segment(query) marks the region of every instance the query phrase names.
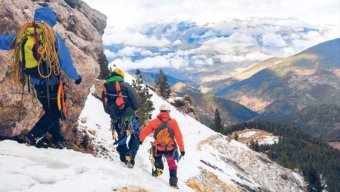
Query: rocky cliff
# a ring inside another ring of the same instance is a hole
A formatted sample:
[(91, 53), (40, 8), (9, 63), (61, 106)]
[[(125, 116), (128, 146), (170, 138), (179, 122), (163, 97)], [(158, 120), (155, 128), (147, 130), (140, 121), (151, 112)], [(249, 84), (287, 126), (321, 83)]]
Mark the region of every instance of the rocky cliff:
[[(88, 143), (82, 133), (77, 130), (77, 120), (90, 89), (95, 80), (99, 76), (100, 68), (98, 63), (99, 57), (102, 52), (102, 42), (101, 37), (106, 26), (106, 16), (91, 8), (86, 4), (79, 0), (55, 0), (52, 2), (46, 1), (49, 6), (54, 10), (58, 18), (58, 24), (53, 28), (63, 36), (67, 46), (69, 47), (76, 67), (83, 80), (80, 85), (75, 85), (72, 79), (66, 78), (67, 110), (68, 108), (67, 121), (62, 124), (62, 130), (68, 143), (81, 148), (87, 148)], [(13, 69), (11, 62), (11, 51), (0, 51), (0, 61), (2, 68), (0, 71), (0, 135), (5, 136), (9, 136), (18, 135), (31, 129), (43, 113), (41, 106), (37, 99), (27, 92), (27, 88), (23, 89), (20, 85), (13, 84), (10, 79)], [(0, 21), (0, 34), (7, 34), (15, 33), (19, 28), (24, 23), (32, 20), (36, 8), (40, 6), (37, 2), (25, 0), (1, 0)]]

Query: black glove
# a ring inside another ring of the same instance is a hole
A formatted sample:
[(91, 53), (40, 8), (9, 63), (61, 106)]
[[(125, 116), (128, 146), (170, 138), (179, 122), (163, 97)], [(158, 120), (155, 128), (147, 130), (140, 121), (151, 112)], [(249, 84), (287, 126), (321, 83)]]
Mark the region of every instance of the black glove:
[(82, 82), (82, 79), (80, 75), (79, 76), (79, 77), (74, 83), (78, 85)]
[(182, 157), (186, 154), (184, 153), (186, 152), (182, 151), (180, 152)]

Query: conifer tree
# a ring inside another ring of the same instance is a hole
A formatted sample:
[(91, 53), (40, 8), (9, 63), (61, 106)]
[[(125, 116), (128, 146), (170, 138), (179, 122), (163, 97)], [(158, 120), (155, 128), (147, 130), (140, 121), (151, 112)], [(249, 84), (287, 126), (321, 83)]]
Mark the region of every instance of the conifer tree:
[(322, 192), (324, 188), (322, 185), (320, 178), (320, 177), (317, 171), (313, 166), (310, 166), (303, 171), (304, 173), (305, 178), (306, 178), (308, 183), (307, 190), (310, 192)]
[(110, 72), (108, 68), (108, 63), (109, 63), (105, 55), (103, 50), (100, 50), (102, 51), (97, 54), (98, 58), (98, 62), (100, 66), (100, 73), (98, 78), (101, 79), (105, 79), (109, 77), (110, 76)]
[(140, 125), (142, 126), (144, 125), (151, 114), (151, 112), (155, 109), (151, 100), (152, 94), (150, 94), (148, 89), (143, 83), (142, 76), (141, 78), (140, 70), (137, 69), (136, 73), (137, 79), (136, 77), (136, 82), (134, 79), (132, 85), (136, 90), (136, 91), (139, 96), (140, 100), (140, 107), (138, 111), (137, 110), (137, 114), (139, 118)]
[(160, 71), (155, 82), (155, 86), (156, 90), (160, 96), (166, 99), (168, 99), (171, 93), (170, 85), (168, 84), (168, 80), (166, 75), (165, 74), (161, 69)]
[(212, 126), (213, 130), (220, 133), (223, 133), (224, 129), (220, 115), (218, 108), (216, 108), (215, 113), (214, 122)]

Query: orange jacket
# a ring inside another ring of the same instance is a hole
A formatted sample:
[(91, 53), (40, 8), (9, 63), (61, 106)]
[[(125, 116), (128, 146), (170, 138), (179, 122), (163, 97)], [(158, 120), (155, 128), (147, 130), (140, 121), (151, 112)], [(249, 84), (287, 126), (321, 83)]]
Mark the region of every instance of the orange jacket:
[[(182, 135), (176, 120), (171, 118), (167, 112), (160, 112), (157, 117), (157, 118), (152, 120), (141, 132), (140, 135), (140, 142), (143, 142), (146, 137), (147, 136), (155, 131), (162, 123), (162, 121), (167, 121), (168, 126), (173, 130), (174, 134), (174, 139), (176, 140), (177, 144), (179, 147), (180, 152), (184, 152), (184, 145)], [(163, 151), (165, 150), (165, 148), (157, 145), (157, 139), (155, 142), (155, 146), (156, 146), (158, 150)], [(168, 148), (166, 148), (169, 150), (172, 150)]]

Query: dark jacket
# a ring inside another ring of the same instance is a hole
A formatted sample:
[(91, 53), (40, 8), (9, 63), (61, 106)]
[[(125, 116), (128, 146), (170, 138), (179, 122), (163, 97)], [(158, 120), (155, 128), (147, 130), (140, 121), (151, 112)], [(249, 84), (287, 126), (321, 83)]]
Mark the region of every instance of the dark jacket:
[[(56, 33), (56, 37), (55, 41), (56, 45), (58, 48), (58, 57), (61, 69), (65, 72), (67, 76), (75, 80), (79, 79), (80, 77), (78, 73), (73, 64), (73, 61), (70, 53), (63, 39), (59, 33)], [(34, 19), (36, 21), (42, 21), (48, 24), (52, 27), (57, 23), (57, 19), (55, 14), (51, 8), (47, 7), (42, 7), (35, 10)], [(14, 42), (15, 38), (16, 38), (16, 34), (11, 34), (9, 35), (0, 35), (0, 49), (7, 50), (13, 49), (15, 48), (12, 42)], [(57, 84), (59, 79), (55, 78), (49, 80), (49, 84)], [(40, 84), (42, 80), (40, 79), (32, 78), (34, 84), (38, 85)]]
[[(121, 119), (126, 117), (133, 116), (136, 110), (138, 110), (140, 106), (140, 103), (139, 98), (135, 90), (130, 84), (126, 83), (122, 77), (113, 75), (114, 76), (109, 77), (104, 84), (104, 86), (106, 89), (107, 94), (105, 95), (104, 90), (102, 93), (102, 98), (104, 106), (105, 112), (109, 114), (112, 119)], [(114, 108), (109, 106), (116, 106), (115, 101), (117, 97), (117, 92), (115, 86), (115, 82), (119, 82), (120, 84), (121, 90), (124, 97), (125, 106), (121, 112), (116, 112), (118, 111), (111, 109)], [(105, 105), (104, 101), (106, 96), (109, 102)]]

